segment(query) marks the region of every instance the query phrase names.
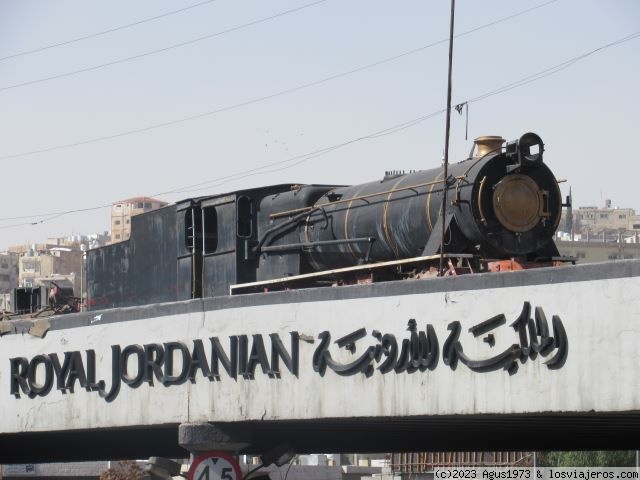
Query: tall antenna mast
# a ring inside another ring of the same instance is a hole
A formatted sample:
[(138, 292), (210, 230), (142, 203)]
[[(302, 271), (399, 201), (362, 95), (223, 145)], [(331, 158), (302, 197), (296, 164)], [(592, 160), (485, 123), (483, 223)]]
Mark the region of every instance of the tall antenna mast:
[(455, 0), (451, 0), (450, 26), (449, 47), (448, 79), (447, 96), (446, 120), (445, 143), (443, 181), (443, 193), (441, 211), (441, 219), (442, 223), (440, 249), (439, 270), (439, 275), (444, 275), (444, 248), (446, 228), (446, 213), (447, 201), (448, 179), (448, 168), (449, 146), (451, 111), (452, 74), (453, 37), (454, 27)]

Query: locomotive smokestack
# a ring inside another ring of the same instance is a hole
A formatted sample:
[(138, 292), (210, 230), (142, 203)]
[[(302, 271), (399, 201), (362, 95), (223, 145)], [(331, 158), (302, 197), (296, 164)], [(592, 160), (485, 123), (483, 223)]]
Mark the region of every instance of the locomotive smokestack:
[(476, 157), (481, 157), (489, 153), (494, 152), (499, 150), (505, 141), (505, 139), (500, 136), (483, 136), (475, 138), (474, 142), (476, 148)]

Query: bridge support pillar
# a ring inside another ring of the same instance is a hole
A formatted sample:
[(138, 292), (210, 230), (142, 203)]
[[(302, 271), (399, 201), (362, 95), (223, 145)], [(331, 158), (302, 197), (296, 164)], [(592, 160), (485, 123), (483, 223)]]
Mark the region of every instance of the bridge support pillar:
[(236, 438), (223, 431), (214, 425), (209, 423), (204, 422), (202, 423), (184, 423), (179, 426), (179, 445), (194, 455), (211, 450), (216, 450), (236, 453), (250, 445), (250, 442), (246, 439)]

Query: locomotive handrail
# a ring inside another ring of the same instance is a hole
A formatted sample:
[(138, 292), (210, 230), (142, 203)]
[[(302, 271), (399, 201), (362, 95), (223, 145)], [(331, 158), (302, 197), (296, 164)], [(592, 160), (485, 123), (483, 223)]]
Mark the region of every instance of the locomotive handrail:
[(317, 246), (323, 246), (344, 244), (351, 243), (373, 243), (375, 239), (372, 237), (363, 237), (361, 238), (346, 239), (334, 240), (330, 240), (311, 242), (296, 243), (263, 247), (261, 249), (262, 252), (270, 252), (285, 251), (299, 248), (304, 249), (313, 248)]
[[(254, 252), (259, 253), (266, 242), (268, 237), (272, 234), (291, 224), (293, 224), (303, 217), (307, 213), (306, 211), (301, 214), (295, 216), (285, 221), (275, 225), (265, 231), (258, 243), (253, 249)], [(321, 206), (316, 206), (312, 207), (309, 207), (309, 210), (314, 210), (321, 209)], [(272, 214), (270, 218), (275, 218)]]
[[(350, 198), (337, 200), (333, 202), (325, 203), (308, 207), (303, 207), (286, 211), (277, 212), (270, 215), (271, 219), (287, 216), (294, 214), (306, 212), (328, 206), (346, 203), (356, 200), (362, 200), (377, 196), (386, 195), (408, 190), (414, 190), (420, 187), (424, 187), (441, 183), (444, 183), (444, 180), (435, 180), (432, 181), (384, 191), (358, 196)], [(464, 176), (459, 176), (454, 178), (458, 181), (464, 179)]]
[(480, 186), (478, 192), (478, 200), (477, 200), (480, 217), (481, 222), (482, 222), (486, 225), (487, 223), (482, 202), (482, 198), (485, 184), (486, 180), (486, 174), (482, 179), (480, 183)]
[(475, 165), (488, 156), (498, 151), (500, 151), (505, 147), (500, 147), (495, 149), (488, 152), (481, 156), (476, 158), (474, 162), (466, 169), (462, 177), (464, 177), (468, 176), (469, 172), (475, 167)]

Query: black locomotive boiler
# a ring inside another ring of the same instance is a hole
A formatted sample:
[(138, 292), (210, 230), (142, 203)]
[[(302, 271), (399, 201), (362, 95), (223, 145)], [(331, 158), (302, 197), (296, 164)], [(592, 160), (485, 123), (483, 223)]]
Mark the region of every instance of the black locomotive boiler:
[[(504, 146), (501, 137), (482, 137), (476, 140), (476, 154), (470, 158), (449, 166), (447, 179), (443, 178), (443, 168), (407, 173), (390, 172), (381, 180), (354, 186), (284, 184), (190, 199), (132, 218), (131, 238), (126, 241), (89, 251), (87, 256), (88, 304), (93, 309), (146, 304), (227, 295), (233, 292), (255, 291), (323, 285), (353, 279), (384, 266), (384, 279), (405, 278), (408, 274), (428, 267), (440, 254), (443, 225), (445, 230), (443, 253), (466, 261), (477, 269), (482, 267), (482, 261), (516, 258), (526, 261), (549, 260), (559, 255), (552, 239), (561, 216), (562, 202), (557, 180), (543, 161), (544, 144), (538, 135), (528, 133)], [(447, 204), (443, 222), (442, 203), (445, 188), (447, 192)]]

